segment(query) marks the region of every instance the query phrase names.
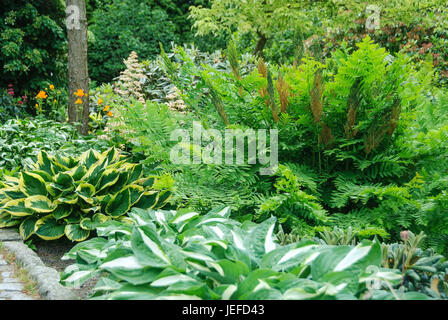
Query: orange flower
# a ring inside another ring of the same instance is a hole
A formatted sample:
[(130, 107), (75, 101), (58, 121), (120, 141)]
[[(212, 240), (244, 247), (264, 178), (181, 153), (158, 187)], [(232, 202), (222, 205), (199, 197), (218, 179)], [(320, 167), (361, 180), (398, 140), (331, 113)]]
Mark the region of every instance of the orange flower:
[(48, 96), (45, 91), (40, 91), (36, 97), (36, 98), (45, 99), (48, 97)]
[(83, 103), (81, 99), (77, 99), (75, 102), (75, 104), (82, 104)]
[(36, 109), (40, 108), (39, 107), (39, 105), (37, 104), (35, 104)]
[(51, 84), (49, 87), (52, 91), (53, 90), (55, 89), (55, 86)]
[(98, 100), (98, 104), (100, 105), (105, 101), (103, 99), (99, 98)]
[(78, 89), (74, 94), (75, 96), (82, 97), (86, 94), (84, 92), (82, 89)]
[(110, 106), (106, 105), (103, 110), (104, 111), (106, 112), (110, 110)]
[(110, 111), (106, 114), (110, 117), (114, 116), (112, 115), (114, 114)]

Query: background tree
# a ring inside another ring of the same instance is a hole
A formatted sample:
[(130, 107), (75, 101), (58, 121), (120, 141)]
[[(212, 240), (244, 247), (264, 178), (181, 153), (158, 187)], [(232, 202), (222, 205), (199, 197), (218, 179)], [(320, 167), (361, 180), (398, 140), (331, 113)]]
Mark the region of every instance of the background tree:
[(60, 85), (65, 79), (65, 62), (66, 43), (64, 31), (64, 3), (60, 0), (36, 0), (32, 1), (18, 0), (0, 0), (0, 87), (6, 88), (9, 84), (13, 84), (17, 94), (29, 91), (34, 95), (36, 91), (50, 84)]
[(79, 130), (81, 133), (86, 135), (88, 133), (89, 111), (89, 100), (88, 96), (89, 90), (89, 80), (87, 56), (87, 28), (86, 7), (85, 0), (66, 0), (67, 24), (68, 50), (68, 67), (69, 89), (69, 103), (68, 114), (70, 123), (80, 123)]

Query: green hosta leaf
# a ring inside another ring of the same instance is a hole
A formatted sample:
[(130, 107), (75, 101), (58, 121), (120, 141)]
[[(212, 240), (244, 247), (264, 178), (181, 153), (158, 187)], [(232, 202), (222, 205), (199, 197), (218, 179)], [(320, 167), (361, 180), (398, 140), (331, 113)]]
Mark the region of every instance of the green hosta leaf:
[(56, 161), (65, 167), (71, 169), (75, 167), (78, 163), (78, 161), (72, 157), (70, 156), (67, 157), (57, 154), (55, 156)]
[(114, 217), (118, 217), (123, 215), (127, 213), (130, 209), (131, 205), (131, 199), (130, 190), (127, 188), (115, 194), (106, 206), (105, 210), (107, 214), (108, 214)]
[(58, 198), (55, 202), (57, 204), (64, 204), (73, 205), (77, 203), (78, 203), (79, 200), (78, 195), (74, 194), (70, 194), (65, 197)]
[(83, 181), (88, 183), (94, 186), (96, 186), (101, 178), (101, 177), (105, 171), (105, 169), (103, 166), (96, 164), (90, 167), (85, 175), (82, 179)]
[(144, 193), (140, 199), (134, 206), (138, 208), (145, 209), (150, 209), (154, 207), (157, 204), (158, 194), (156, 191), (147, 191), (149, 192), (144, 192)]
[(92, 205), (94, 202), (93, 196), (94, 196), (96, 191), (94, 186), (88, 183), (81, 183), (77, 188), (75, 192), (86, 202), (90, 205)]
[(4, 212), (6, 212), (11, 215), (19, 217), (29, 216), (33, 214), (35, 212), (31, 209), (26, 207), (25, 203), (25, 199), (18, 199), (16, 200), (12, 200), (6, 203), (1, 209)]
[(140, 200), (144, 193), (144, 188), (140, 186), (136, 185), (131, 185), (126, 188), (129, 189), (130, 193), (130, 199), (131, 207)]
[(62, 173), (58, 173), (54, 178), (55, 184), (59, 189), (66, 191), (67, 190), (73, 190), (74, 188), (74, 181), (71, 175), (70, 174), (61, 172)]
[(35, 232), (39, 237), (45, 240), (55, 240), (60, 238), (65, 235), (64, 234), (64, 230), (65, 226), (61, 224), (55, 219), (50, 215), (40, 219), (36, 222), (37, 228)]
[(119, 177), (119, 171), (115, 169), (109, 169), (105, 170), (99, 182), (97, 187), (98, 191), (100, 191), (109, 187), (113, 185), (118, 181)]
[(58, 205), (58, 207), (52, 212), (52, 216), (57, 220), (59, 220), (67, 217), (71, 214), (73, 210), (73, 206), (64, 204), (60, 204), (62, 205)]
[(23, 239), (26, 240), (32, 235), (35, 233), (38, 228), (37, 224), (38, 218), (36, 217), (28, 217), (20, 224), (19, 231), (20, 234)]
[(131, 242), (134, 253), (137, 258), (143, 265), (153, 267), (159, 267), (161, 268), (169, 266), (171, 262), (161, 243), (161, 240), (159, 236), (150, 226), (145, 226), (140, 229), (136, 229), (132, 234)]
[(44, 171), (50, 175), (53, 175), (52, 166), (52, 164), (50, 158), (46, 152), (42, 151), (41, 151), (37, 158), (36, 169), (38, 169)]
[(47, 191), (45, 182), (43, 178), (37, 174), (33, 173), (30, 173), (22, 172), (21, 183), (21, 187), (24, 192), (29, 196), (40, 195), (46, 196), (47, 195)]
[(166, 269), (161, 272), (151, 284), (152, 287), (167, 287), (177, 283), (194, 282), (198, 283), (196, 282), (198, 281), (194, 278), (178, 272), (172, 269)]
[(159, 207), (159, 208), (163, 206), (168, 202), (172, 195), (172, 192), (167, 190), (160, 192), (157, 202), (157, 207)]
[[(143, 166), (142, 164), (132, 165), (132, 169), (129, 173), (128, 184), (131, 184), (137, 181), (142, 177), (143, 173)], [(151, 186), (149, 187), (152, 187), (152, 183)]]
[(57, 204), (54, 204), (51, 200), (44, 196), (40, 196), (38, 195), (36, 196), (32, 196), (25, 199), (25, 207), (31, 209), (36, 212), (41, 213), (48, 213), (53, 211), (57, 208)]
[(102, 270), (106, 270), (108, 271), (117, 277), (135, 285), (143, 284), (152, 282), (160, 273), (161, 269), (146, 267), (140, 264), (136, 258), (132, 256), (126, 257), (117, 257), (117, 258), (102, 264), (99, 268)]
[(7, 228), (16, 226), (20, 224), (21, 222), (22, 221), (18, 218), (14, 216), (12, 216), (7, 213), (0, 213), (0, 228)]
[(92, 149), (83, 153), (80, 157), (80, 163), (87, 168), (91, 168), (93, 164), (95, 164), (100, 158), (100, 154), (96, 151)]
[(120, 155), (119, 151), (115, 148), (112, 148), (102, 153), (101, 156), (102, 156), (106, 159), (108, 164), (110, 164), (119, 161), (120, 157)]
[(66, 226), (65, 227), (64, 232), (68, 239), (72, 241), (80, 242), (85, 240), (89, 237), (90, 233), (90, 231), (82, 229), (79, 224), (70, 224)]
[(93, 221), (93, 220), (89, 218), (85, 218), (81, 220), (80, 225), (80, 226), (82, 229), (91, 231), (96, 229), (96, 227), (101, 223), (97, 221)]
[(68, 172), (72, 177), (74, 181), (79, 181), (84, 177), (87, 172), (87, 170), (85, 166), (80, 165), (72, 169)]
[(45, 182), (53, 182), (53, 178), (51, 174), (47, 173), (46, 171), (40, 170), (35, 170), (32, 172), (38, 175), (43, 178)]
[(18, 189), (20, 188), (6, 188), (2, 190), (2, 193), (8, 198), (12, 200), (22, 199), (23, 198), (27, 197), (27, 195), (22, 191)]

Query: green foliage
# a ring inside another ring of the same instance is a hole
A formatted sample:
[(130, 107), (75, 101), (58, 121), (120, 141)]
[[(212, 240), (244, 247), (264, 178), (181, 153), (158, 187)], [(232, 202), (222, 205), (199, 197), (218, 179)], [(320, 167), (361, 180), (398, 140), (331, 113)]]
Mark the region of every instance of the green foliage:
[(38, 155), (42, 150), (52, 154), (56, 152), (61, 154), (70, 155), (77, 155), (91, 148), (103, 151), (107, 149), (108, 145), (106, 141), (102, 141), (90, 136), (80, 136), (76, 128), (71, 125), (49, 120), (42, 117), (38, 117), (34, 119), (29, 118), (21, 119), (12, 119), (8, 121), (0, 127), (0, 168), (11, 170), (17, 167), (22, 168), (27, 168), (36, 161)]
[(6, 91), (0, 90), (0, 124), (2, 124), (8, 120), (12, 118), (21, 118), (27, 115), (28, 110), (27, 105), (24, 101), (26, 101), (26, 97), (24, 96), (21, 98), (14, 98), (15, 93), (12, 86)]
[(392, 286), (400, 284), (401, 276), (398, 270), (385, 270), (380, 268), (381, 258), (381, 248), (379, 242), (365, 241), (356, 246), (322, 246), (310, 241), (304, 241), (285, 246), (277, 245), (274, 233), (275, 219), (271, 218), (260, 224), (250, 222), (240, 223), (229, 218), (230, 208), (225, 208), (212, 211), (205, 215), (189, 212), (133, 210), (130, 214), (134, 224), (105, 223), (98, 228), (99, 237), (75, 246), (64, 258), (78, 260), (77, 264), (67, 267), (62, 277), (62, 282), (67, 285), (80, 285), (92, 277), (105, 273), (97, 284), (93, 298), (117, 300), (124, 299), (245, 299), (249, 300), (268, 299), (365, 299), (371, 280), (383, 281), (383, 285), (370, 291), (370, 298), (381, 299), (407, 298), (426, 299), (426, 295), (413, 293), (391, 293), (385, 283)]
[(176, 33), (176, 27), (166, 12), (162, 9), (157, 7), (152, 0), (141, 1), (137, 3), (131, 0), (119, 0), (107, 5), (95, 11), (93, 17), (93, 25), (91, 25), (90, 30), (93, 36), (89, 44), (89, 71), (93, 80), (104, 82), (110, 82), (114, 77), (118, 76), (121, 70), (125, 68), (123, 60), (127, 58), (132, 51), (136, 51), (142, 59), (149, 59), (156, 56), (159, 53), (158, 46), (159, 41), (166, 45), (173, 41), (178, 42), (178, 36)]
[(59, 0), (45, 1), (47, 0), (25, 1), (7, 0), (2, 2), (2, 10), (0, 14), (0, 32), (1, 36), (0, 47), (0, 64), (2, 68), (0, 72), (0, 88), (4, 88), (11, 83), (17, 88), (17, 93), (33, 92), (45, 87), (50, 82), (56, 84), (60, 83), (64, 77), (64, 56), (66, 44), (64, 32), (65, 26), (64, 20), (65, 16), (64, 3)]
[(133, 207), (147, 208), (162, 207), (170, 197), (170, 180), (150, 176), (143, 179), (143, 165), (128, 163), (116, 148), (112, 148), (107, 151), (100, 153), (92, 149), (82, 154), (79, 158), (67, 157), (59, 155), (51, 156), (44, 152), (40, 153), (37, 161), (29, 170), (21, 172), (19, 178), (5, 176), (0, 191), (0, 227), (9, 227), (19, 225), (20, 233), (24, 240), (35, 234), (45, 240), (55, 240), (64, 236), (73, 241), (82, 241), (88, 238), (90, 234), (99, 224), (110, 219), (119, 220)]

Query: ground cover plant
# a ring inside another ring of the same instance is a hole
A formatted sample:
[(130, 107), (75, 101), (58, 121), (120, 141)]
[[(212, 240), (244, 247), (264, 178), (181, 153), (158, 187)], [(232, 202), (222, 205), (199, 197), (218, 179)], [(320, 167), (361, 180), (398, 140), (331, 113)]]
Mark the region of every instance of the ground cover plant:
[[(62, 283), (68, 286), (84, 285), (83, 290), (99, 279), (90, 296), (94, 299), (448, 299), (448, 165), (447, 16), (448, 0), (375, 1), (374, 5), (355, 1), (315, 1), (207, 0), (183, 1), (77, 0), (34, 2), (4, 0), (0, 21), (0, 228), (15, 228), (31, 247), (60, 246), (59, 254), (74, 246), (64, 257), (74, 263), (63, 272)], [(236, 135), (227, 140), (227, 133)]]
[[(66, 268), (62, 281), (67, 284), (81, 284), (89, 278), (102, 272), (106, 273), (94, 289), (96, 299), (161, 299), (171, 297), (182, 299), (246, 299), (250, 300), (265, 299), (364, 299), (424, 298), (424, 295), (412, 291), (401, 293), (389, 289), (400, 283), (402, 277), (398, 269), (381, 269), (381, 247), (378, 241), (364, 241), (356, 246), (327, 246), (305, 241), (283, 246), (277, 244), (273, 233), (276, 219), (272, 218), (260, 224), (248, 222), (242, 224), (229, 218), (230, 212), (229, 207), (203, 215), (193, 212), (155, 211), (133, 210), (130, 215), (136, 225), (104, 224), (99, 230), (101, 237), (79, 244), (66, 254), (66, 258), (77, 259), (80, 263)], [(373, 280), (384, 281), (384, 288), (380, 286), (369, 290), (368, 283)]]

